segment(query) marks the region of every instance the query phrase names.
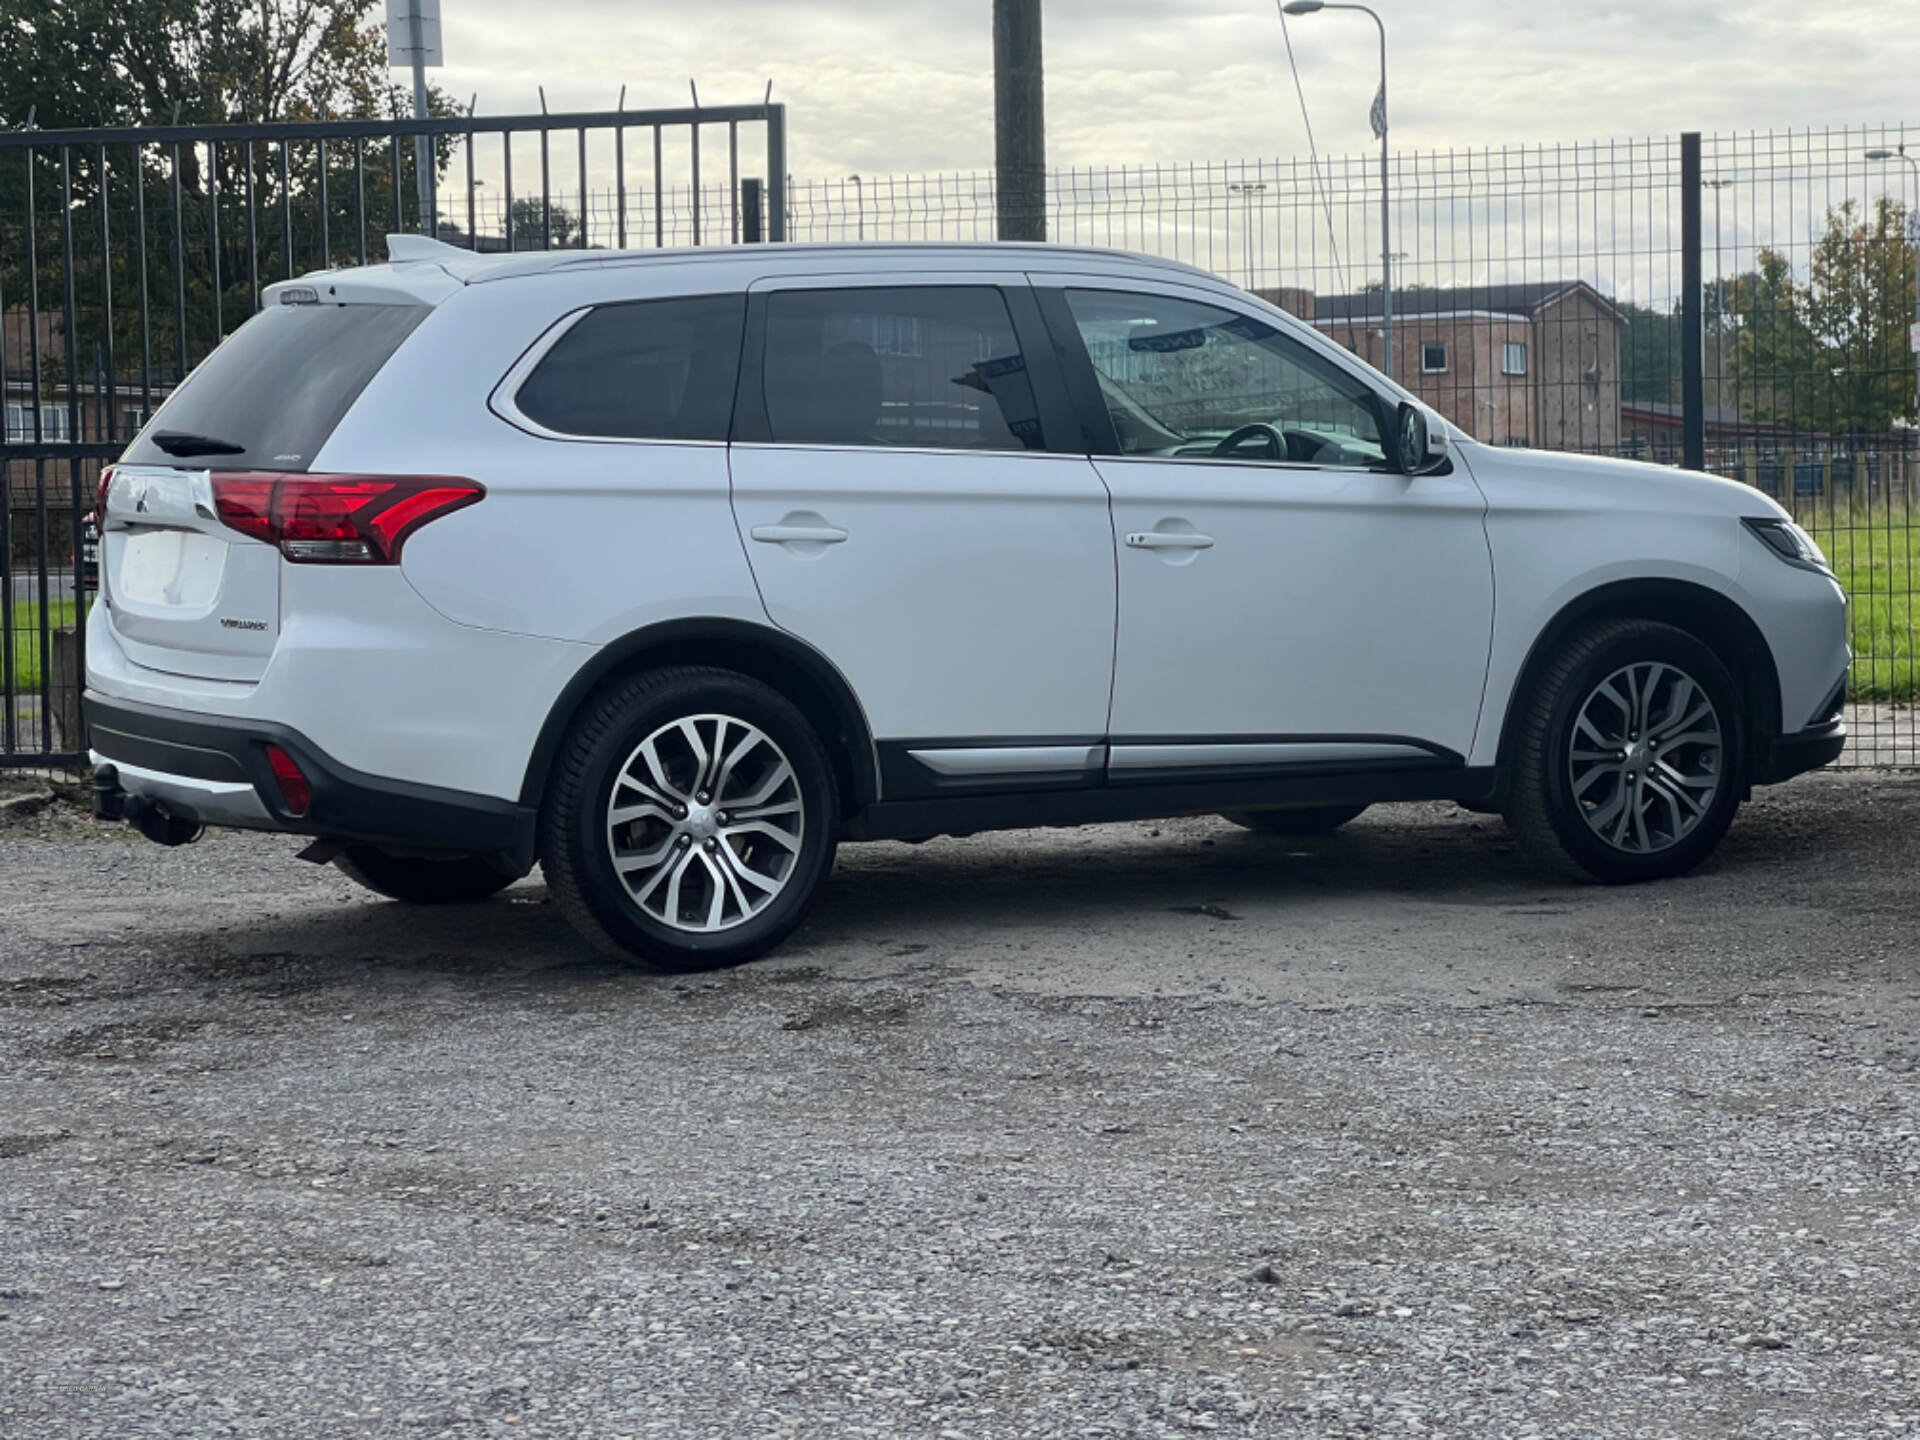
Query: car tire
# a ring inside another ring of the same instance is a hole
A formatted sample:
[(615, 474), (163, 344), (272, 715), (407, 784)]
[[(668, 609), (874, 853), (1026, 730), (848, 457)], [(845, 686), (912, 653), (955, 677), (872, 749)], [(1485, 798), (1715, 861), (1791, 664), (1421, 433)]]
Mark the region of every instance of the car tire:
[(1723, 662), (1693, 634), (1661, 623), (1631, 620), (1601, 623), (1573, 637), (1518, 709), (1511, 797), (1505, 815), (1530, 860), (1566, 876), (1619, 884), (1673, 877), (1690, 871), (1711, 853), (1726, 833), (1743, 797), (1745, 723), (1738, 688)]
[(561, 747), (541, 815), (540, 854), (549, 887), (561, 911), (590, 942), (638, 967), (658, 973), (685, 973), (726, 967), (755, 959), (773, 949), (803, 921), (831, 870), (838, 838), (838, 799), (829, 757), (812, 725), (792, 702), (756, 679), (721, 669), (680, 667), (641, 673), (611, 685), (588, 703)]
[(413, 904), (442, 905), (473, 903), (485, 900), (512, 883), (513, 877), (476, 856), (426, 857), (394, 856), (369, 845), (352, 845), (333, 858), (335, 867), (358, 884), (387, 898)]
[(1369, 806), (1365, 804), (1353, 804), (1224, 813), (1222, 817), (1234, 824), (1262, 835), (1282, 837), (1305, 837), (1330, 833), (1361, 815)]

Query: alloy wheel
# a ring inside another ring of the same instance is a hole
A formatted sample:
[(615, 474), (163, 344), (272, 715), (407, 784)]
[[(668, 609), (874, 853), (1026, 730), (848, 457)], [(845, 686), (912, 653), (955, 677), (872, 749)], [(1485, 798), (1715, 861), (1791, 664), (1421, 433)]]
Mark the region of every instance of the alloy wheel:
[(806, 811), (795, 768), (778, 744), (761, 728), (729, 715), (703, 714), (679, 718), (657, 728), (632, 752), (617, 773), (607, 803), (607, 841), (615, 871), (633, 903), (652, 920), (684, 933), (711, 933), (733, 929), (764, 911), (785, 889), (801, 853)]
[(1668, 662), (1650, 661), (1626, 665), (1596, 685), (1577, 712), (1569, 758), (1569, 777), (1575, 802), (1591, 831), (1612, 848), (1631, 854), (1654, 854), (1678, 844), (1710, 813), (1724, 783), (1725, 744), (1719, 715), (1706, 689), (1684, 671)]

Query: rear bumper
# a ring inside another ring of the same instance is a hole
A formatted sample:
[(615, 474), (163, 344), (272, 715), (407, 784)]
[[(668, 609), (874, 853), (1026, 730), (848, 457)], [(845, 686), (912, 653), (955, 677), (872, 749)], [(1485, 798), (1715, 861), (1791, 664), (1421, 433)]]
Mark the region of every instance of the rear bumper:
[[(396, 849), (498, 856), (524, 873), (534, 861), (535, 810), (509, 801), (367, 775), (337, 762), (296, 730), (276, 724), (208, 716), (104, 697), (90, 691), (83, 697), (95, 764), (113, 765), (121, 791), (160, 803), (169, 814), (205, 825), (276, 831), (377, 844)], [(265, 754), (270, 743), (293, 757), (312, 788), (312, 801), (304, 815), (292, 815), (282, 801)]]
[(1838, 718), (1795, 734), (1778, 737), (1772, 740), (1754, 776), (1754, 783), (1760, 785), (1774, 784), (1828, 764), (1839, 757), (1846, 744), (1847, 732), (1844, 720)]

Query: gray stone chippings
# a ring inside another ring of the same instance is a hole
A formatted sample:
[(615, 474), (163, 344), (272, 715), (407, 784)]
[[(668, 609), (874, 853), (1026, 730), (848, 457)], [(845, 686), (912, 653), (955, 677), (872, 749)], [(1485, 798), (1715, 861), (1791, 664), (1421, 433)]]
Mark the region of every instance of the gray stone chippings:
[(1920, 1437), (1920, 782), (1874, 775), (1810, 778), (1758, 795), (1713, 863), (1689, 879), (1638, 889), (1564, 886), (1534, 878), (1499, 823), (1442, 806), (1381, 807), (1329, 840), (1268, 840), (1209, 819), (846, 849), (819, 914), (771, 961), (726, 974), (655, 980), (623, 972), (572, 939), (536, 876), (469, 910), (408, 911), (294, 859), (296, 840), (226, 835), (168, 852), (49, 804), (10, 807), (0, 825), (0, 1436), (30, 1440), (551, 1437), (555, 1440), (1270, 1436), (1626, 1440)]

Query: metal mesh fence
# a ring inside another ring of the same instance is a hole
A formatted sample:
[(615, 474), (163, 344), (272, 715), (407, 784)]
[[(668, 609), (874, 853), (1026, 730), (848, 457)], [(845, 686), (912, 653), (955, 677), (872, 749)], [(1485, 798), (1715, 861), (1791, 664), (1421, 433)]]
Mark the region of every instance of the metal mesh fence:
[[(1371, 156), (1066, 169), (1048, 176), (1049, 239), (1133, 250), (1188, 262), (1259, 293), (1380, 366), (1478, 440), (1678, 464), (1685, 458), (1686, 202), (1680, 137), (1402, 154), (1391, 157), (1392, 366), (1381, 283), (1380, 166)], [(1701, 363), (1696, 419), (1705, 467), (1758, 488), (1788, 507), (1826, 549), (1851, 600), (1856, 669), (1849, 765), (1920, 765), (1920, 663), (1914, 659), (1913, 521), (1920, 475), (1915, 367), (1908, 326), (1920, 321), (1914, 258), (1920, 227), (1920, 134), (1911, 126), (1881, 126), (1702, 137), (1698, 191)], [(995, 233), (992, 175), (952, 174), (792, 182), (789, 233), (794, 240), (987, 240)]]
[[(1392, 255), (1381, 256), (1380, 164), (1371, 156), (1060, 169), (1047, 176), (1048, 237), (1178, 258), (1260, 293), (1391, 373), (1477, 440), (1681, 464), (1693, 440), (1699, 463), (1779, 499), (1824, 545), (1852, 602), (1856, 700), (1846, 764), (1920, 764), (1920, 668), (1913, 646), (1912, 524), (1920, 471), (1914, 350), (1920, 157), (1916, 127), (1890, 126), (1704, 136), (1693, 187), (1681, 137), (1395, 154), (1389, 165)], [(77, 354), (93, 358), (95, 405), (9, 393), (7, 444), (31, 454), (37, 403), (42, 440), (113, 446), (128, 437), (178, 372), (251, 311), (259, 284), (316, 264), (381, 259), (380, 231), (417, 225), (401, 139), (369, 135), (321, 153), (306, 139), (261, 145), (255, 170), (230, 170), (221, 197), (178, 187), (154, 148), (140, 183), (113, 183), (113, 151), (100, 149), (106, 185), (86, 184), (86, 147), (72, 150), (73, 208), (44, 207), (63, 179), (41, 154), (42, 209), (23, 230), (16, 197), (0, 182), (0, 354), (14, 377), (39, 334), (22, 313), (23, 285), (39, 277), (40, 326), (56, 324), (63, 280), (76, 278)], [(443, 238), (481, 250), (711, 244), (778, 234), (795, 241), (987, 241), (996, 233), (994, 177), (985, 171), (749, 183), (736, 126), (714, 131), (704, 161), (618, 127), (443, 137), (431, 211)], [(38, 586), (29, 553), (57, 586), (74, 546), (60, 528), (96, 459), (15, 459), (5, 466), (14, 650), (40, 652)], [(33, 701), (16, 660), (10, 699), (15, 736), (47, 735), (50, 694)], [(84, 257), (95, 236), (114, 262), (89, 274)], [(1687, 337), (1697, 332), (1699, 366), (1690, 378)], [(82, 262), (62, 274), (61, 250), (71, 244)], [(1391, 322), (1380, 275), (1391, 265)]]

